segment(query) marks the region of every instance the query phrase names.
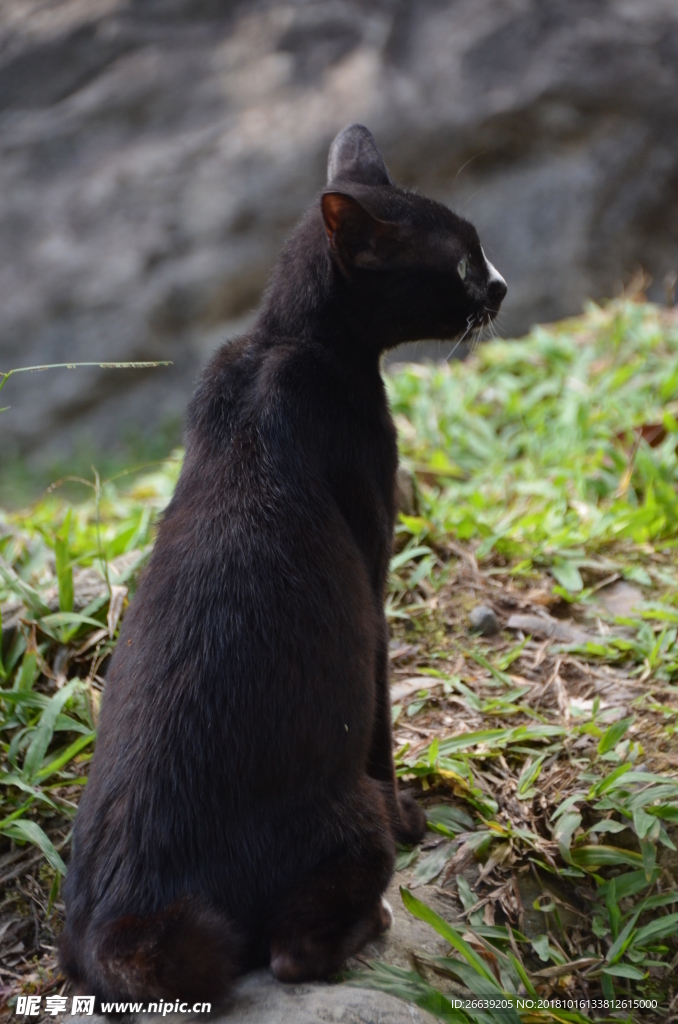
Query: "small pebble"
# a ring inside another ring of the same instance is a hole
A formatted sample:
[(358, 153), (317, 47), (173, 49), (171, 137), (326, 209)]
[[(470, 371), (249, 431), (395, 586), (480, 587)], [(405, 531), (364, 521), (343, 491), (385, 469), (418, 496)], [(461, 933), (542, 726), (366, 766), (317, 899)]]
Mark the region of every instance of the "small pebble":
[(469, 620), (472, 628), (478, 632), (483, 636), (492, 636), (499, 632), (499, 624), (496, 616), (493, 610), (487, 606), (479, 605), (472, 609), (469, 615)]

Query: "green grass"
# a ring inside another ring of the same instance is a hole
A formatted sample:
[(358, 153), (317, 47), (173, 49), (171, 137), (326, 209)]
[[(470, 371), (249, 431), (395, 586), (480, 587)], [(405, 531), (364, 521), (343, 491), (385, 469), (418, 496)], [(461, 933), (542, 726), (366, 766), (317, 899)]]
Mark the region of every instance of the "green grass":
[[(422, 953), (412, 971), (375, 963), (353, 979), (411, 999), (445, 1019), (463, 1022), (630, 1019), (665, 1019), (674, 992), (669, 965), (677, 952), (678, 892), (671, 874), (678, 816), (678, 553), (678, 319), (652, 306), (619, 301), (512, 342), (493, 342), (464, 364), (403, 366), (387, 378), (404, 461), (414, 474), (415, 507), (399, 517), (387, 606), (394, 637), (414, 686), (394, 706), (398, 775), (419, 792), (429, 818), (429, 843), (400, 853), (399, 866), (411, 871), (411, 887), (436, 885), (449, 891), (464, 924), (450, 924), (407, 891), (406, 907), (445, 937), (451, 952), (434, 962)], [(56, 489), (23, 513), (0, 513), (0, 601), (5, 617), (0, 674), (0, 830), (10, 863), (38, 848), (46, 860), (41, 877), (55, 907), (72, 821), (91, 757), (105, 669), (137, 572), (151, 551), (155, 518), (171, 496), (181, 462), (179, 453), (155, 472), (133, 480), (88, 481), (89, 499), (71, 506)], [(564, 646), (504, 632), (488, 641), (469, 635), (465, 614), (481, 598), (501, 609), (545, 610), (575, 619), (588, 638)], [(523, 1009), (515, 1001), (534, 991), (536, 998), (646, 998), (658, 1002), (657, 1013)], [(536, 934), (526, 934), (508, 903), (490, 895), (526, 872), (542, 887), (534, 909), (544, 923)], [(596, 603), (601, 589), (616, 579), (634, 584), (641, 597), (622, 619), (604, 613)], [(513, 1002), (503, 1016), (449, 1007), (459, 993)], [(618, 697), (571, 698), (599, 681)], [(575, 926), (564, 921), (563, 901), (587, 907)], [(470, 862), (480, 871), (470, 883), (461, 868)]]
[[(473, 363), (447, 367), (411, 366), (389, 378), (390, 393), (405, 459), (419, 472), (436, 480), (440, 488), (424, 488), (423, 517), (404, 524), (416, 538), (438, 533), (477, 543), (476, 557), (481, 560), (493, 553), (511, 561), (515, 572), (527, 572), (533, 565), (547, 567), (563, 587), (574, 594), (583, 590), (581, 571), (595, 555), (623, 556), (630, 561), (620, 567), (632, 579), (645, 543), (675, 546), (678, 511), (676, 442), (678, 429), (678, 323), (662, 318), (656, 308), (628, 303), (591, 311), (583, 318), (535, 330), (526, 340), (483, 345)], [(634, 444), (634, 429), (649, 424), (661, 424), (667, 436), (658, 448)], [(660, 587), (673, 586), (675, 580), (654, 575)]]

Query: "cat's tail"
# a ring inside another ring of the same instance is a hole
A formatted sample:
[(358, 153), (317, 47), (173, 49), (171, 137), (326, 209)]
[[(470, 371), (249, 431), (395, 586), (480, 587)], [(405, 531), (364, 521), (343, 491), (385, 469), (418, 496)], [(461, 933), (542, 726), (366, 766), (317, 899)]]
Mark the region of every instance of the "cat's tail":
[(62, 969), (84, 994), (96, 994), (99, 1002), (171, 1001), (218, 1004), (239, 971), (241, 943), (231, 922), (222, 914), (191, 900), (185, 900), (171, 906), (162, 912), (149, 917), (124, 916), (94, 925), (87, 936), (87, 942), (75, 944), (67, 931), (62, 941), (61, 952)]

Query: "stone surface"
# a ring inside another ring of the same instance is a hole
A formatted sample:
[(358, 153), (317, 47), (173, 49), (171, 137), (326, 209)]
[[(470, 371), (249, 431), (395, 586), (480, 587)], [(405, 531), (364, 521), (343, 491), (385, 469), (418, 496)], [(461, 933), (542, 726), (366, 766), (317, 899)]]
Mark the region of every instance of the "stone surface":
[(618, 581), (608, 586), (603, 588), (596, 593), (596, 600), (609, 615), (622, 618), (629, 617), (633, 615), (635, 609), (641, 605), (644, 599), (643, 594), (638, 588), (624, 581)]
[[(276, 981), (270, 973), (262, 970), (246, 975), (237, 982), (227, 1003), (222, 1010), (206, 1018), (213, 1024), (312, 1024), (432, 1024), (434, 1018), (424, 1011), (393, 996), (381, 992), (344, 985), (312, 984), (284, 985)], [(138, 1014), (132, 1019), (141, 1022), (163, 1021), (167, 1024), (182, 1024), (191, 1020), (201, 1020), (200, 1016), (173, 1014), (163, 1016), (154, 1014)], [(70, 1018), (85, 1024), (106, 1024), (106, 1016)]]
[(499, 631), (499, 624), (496, 616), (493, 610), (487, 606), (483, 605), (478, 605), (472, 609), (469, 615), (469, 621), (472, 628), (483, 636), (491, 636), (496, 635)]
[(246, 976), (237, 983), (228, 1006), (215, 1020), (236, 1024), (329, 1024), (419, 1024), (428, 1024), (435, 1019), (415, 1006), (381, 992), (344, 985), (330, 985), (317, 983), (298, 985), (284, 985), (275, 981), (268, 971), (261, 971)]
[(327, 146), (337, 130), (353, 119), (367, 123), (375, 133), (396, 179), (450, 203), (476, 223), (489, 256), (509, 281), (501, 327), (508, 334), (579, 309), (584, 298), (612, 294), (640, 263), (652, 274), (660, 297), (664, 275), (676, 268), (678, 159), (678, 8), (674, 0), (263, 0), (8, 0), (0, 6), (0, 368), (76, 360), (174, 359), (171, 369), (142, 372), (85, 370), (15, 377), (2, 394), (13, 407), (1, 420), (3, 454), (40, 452), (44, 459), (77, 443), (109, 447), (128, 433), (155, 431), (164, 420), (180, 417), (200, 366), (214, 347), (248, 321), (278, 247), (314, 191), (323, 185)]
[(547, 615), (525, 614), (517, 613), (510, 616), (507, 623), (507, 629), (521, 630), (524, 634), (529, 634), (568, 644), (583, 644), (596, 639), (595, 635), (585, 631), (568, 621), (559, 620)]

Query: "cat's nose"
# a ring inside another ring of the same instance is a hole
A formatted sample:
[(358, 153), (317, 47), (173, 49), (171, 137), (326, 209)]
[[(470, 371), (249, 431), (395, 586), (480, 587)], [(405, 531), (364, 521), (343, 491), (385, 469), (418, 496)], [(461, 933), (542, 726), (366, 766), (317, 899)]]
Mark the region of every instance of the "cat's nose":
[(495, 278), (490, 280), (488, 287), (488, 299), (493, 308), (498, 309), (500, 305), (507, 293), (507, 286), (505, 280), (499, 275)]
[(485, 261), (488, 274), (488, 298), (497, 311), (507, 292), (507, 288), (506, 281), (493, 265), (487, 258), (483, 250), (482, 250)]

